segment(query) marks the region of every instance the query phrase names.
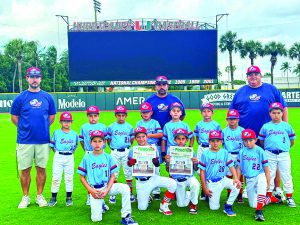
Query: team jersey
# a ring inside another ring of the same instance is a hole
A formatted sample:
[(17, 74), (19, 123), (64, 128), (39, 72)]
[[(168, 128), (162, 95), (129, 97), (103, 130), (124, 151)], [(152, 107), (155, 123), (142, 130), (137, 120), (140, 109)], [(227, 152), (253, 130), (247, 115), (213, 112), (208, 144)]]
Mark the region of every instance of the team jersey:
[[(162, 131), (161, 127), (158, 122), (159, 121), (153, 120), (155, 119), (151, 119), (147, 121), (143, 120), (141, 120), (137, 122), (136, 127), (142, 127), (146, 128), (147, 132), (147, 134), (153, 134), (162, 133)], [(155, 144), (160, 140), (157, 138), (148, 138), (147, 141), (148, 144)]]
[(162, 129), (164, 127), (166, 123), (170, 121), (172, 119), (169, 112), (170, 112), (170, 107), (172, 103), (176, 102), (180, 103), (183, 107), (182, 113), (182, 117), (185, 116), (185, 111), (184, 106), (180, 99), (172, 94), (167, 94), (167, 96), (162, 98), (158, 97), (157, 94), (153, 94), (144, 101), (147, 102), (151, 104), (153, 110), (152, 119), (154, 119), (158, 121)]
[(263, 140), (264, 140), (264, 149), (269, 151), (276, 150), (280, 150), (286, 152), (290, 151), (290, 140), (294, 140), (295, 138), (295, 133), (292, 127), (287, 123), (283, 121), (279, 123), (274, 123), (271, 121), (265, 124), (264, 124), (259, 133), (258, 139)]
[(188, 131), (189, 139), (193, 137), (193, 133), (190, 128), (188, 124), (182, 121), (175, 122), (171, 121), (167, 123), (166, 123), (163, 129), (163, 137), (162, 139), (167, 141), (167, 148), (170, 146), (176, 146), (177, 144), (174, 139), (174, 131), (180, 128), (184, 129)]
[(102, 154), (98, 155), (90, 154), (86, 154), (83, 158), (77, 170), (77, 173), (83, 176), (86, 176), (88, 181), (90, 185), (96, 185), (107, 184), (110, 179), (111, 174), (115, 172), (117, 169), (117, 165), (109, 154), (108, 154), (104, 152)]
[(227, 127), (223, 129), (222, 133), (223, 139), (223, 148), (229, 152), (230, 153), (238, 153), (244, 146), (242, 139), (242, 135), (241, 133), (245, 129), (239, 126), (235, 129), (234, 130), (227, 126)]
[[(101, 123), (92, 124), (90, 123), (86, 123), (81, 126), (79, 140), (81, 143), (83, 140), (84, 144), (84, 150), (87, 151), (92, 151), (93, 149), (92, 145), (91, 147), (91, 142), (90, 135), (92, 131), (96, 130), (100, 130), (104, 133), (105, 137), (107, 134), (107, 130), (106, 125), (105, 125)], [(106, 146), (103, 146), (103, 150), (105, 147)]]
[(275, 86), (266, 83), (262, 83), (262, 85), (257, 88), (253, 88), (248, 85), (241, 87), (235, 94), (230, 106), (230, 109), (234, 109), (238, 110), (240, 117), (239, 124), (241, 127), (248, 128), (254, 130), (257, 136), (258, 136), (260, 130), (263, 125), (271, 120), (269, 113), (269, 105), (274, 102), (279, 102), (284, 106), (282, 107), (287, 107), (286, 103), (279, 90)]
[(262, 173), (264, 173), (264, 167), (268, 166), (268, 162), (265, 151), (261, 148), (261, 147), (257, 146), (255, 148), (251, 149), (245, 147), (239, 152), (237, 160), (238, 166), (240, 166), (241, 172), (246, 178), (250, 178), (255, 177)]
[(71, 130), (67, 133), (63, 131), (61, 130), (63, 129), (59, 129), (54, 131), (50, 145), (50, 147), (54, 148), (55, 151), (62, 152), (70, 152), (74, 153), (75, 149), (77, 148), (78, 142), (78, 136), (76, 132), (72, 130)]
[(230, 168), (230, 167), (234, 166), (234, 163), (228, 152), (225, 149), (221, 148), (218, 152), (214, 152), (210, 150), (204, 151), (199, 162), (199, 166), (198, 166), (200, 169), (205, 171), (205, 176), (206, 180), (214, 180), (219, 179), (225, 176), (226, 176), (227, 172), (226, 167)]
[(50, 143), (50, 134), (49, 132), (50, 124), (49, 115), (56, 115), (56, 110), (53, 98), (50, 94), (42, 90), (38, 92), (32, 92), (25, 90), (19, 95), (13, 101), (10, 113), (15, 116), (18, 116), (17, 135), (17, 144), (43, 144)]
[(196, 127), (194, 131), (196, 137), (198, 137), (198, 144), (203, 144), (208, 145), (209, 143), (208, 137), (210, 132), (210, 131), (215, 130), (221, 131), (221, 127), (220, 127), (219, 123), (213, 120), (209, 122), (205, 122), (202, 120), (196, 124)]
[(116, 122), (115, 122), (108, 126), (107, 139), (108, 137), (111, 141), (110, 144), (110, 148), (113, 149), (117, 149), (126, 148), (130, 147), (131, 143), (131, 140), (134, 136), (134, 132), (133, 128), (130, 124), (126, 122), (122, 124), (120, 124)]

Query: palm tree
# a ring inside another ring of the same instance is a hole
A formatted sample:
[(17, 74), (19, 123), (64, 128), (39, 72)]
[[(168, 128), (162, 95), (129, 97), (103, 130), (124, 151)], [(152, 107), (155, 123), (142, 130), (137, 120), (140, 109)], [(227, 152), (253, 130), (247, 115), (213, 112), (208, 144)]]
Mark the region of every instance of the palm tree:
[(300, 63), (298, 63), (297, 66), (296, 65), (293, 71), (299, 78), (299, 85), (300, 83)]
[(234, 73), (232, 59), (232, 51), (237, 52), (238, 48), (238, 47), (242, 41), (240, 40), (242, 39), (237, 39), (237, 34), (231, 31), (228, 31), (228, 32), (221, 36), (220, 41), (219, 47), (221, 52), (223, 52), (228, 51), (229, 55), (229, 63), (231, 76), (231, 80), (232, 90), (234, 87), (234, 82), (233, 84), (234, 78)]
[(283, 73), (287, 76), (288, 88), (289, 86), (289, 72), (291, 72), (291, 68), (292, 68), (289, 62), (283, 62), (281, 66), (280, 70), (284, 72)]
[(289, 57), (292, 59), (296, 58), (300, 63), (300, 42), (296, 42), (296, 44), (295, 42), (289, 50)]
[(250, 40), (240, 44), (239, 47), (240, 54), (241, 58), (245, 58), (247, 56), (249, 57), (251, 61), (251, 64), (253, 67), (254, 63), (254, 58), (255, 60), (258, 55), (261, 56), (265, 55), (264, 54), (263, 47), (261, 43), (257, 41)]
[(279, 42), (272, 41), (265, 45), (264, 52), (265, 55), (271, 55), (270, 61), (271, 63), (271, 67), (270, 71), (271, 75), (271, 84), (273, 84), (274, 80), (274, 73), (273, 75), (274, 68), (276, 64), (277, 60), (277, 56), (285, 56), (287, 55), (287, 51), (284, 44), (283, 44)]

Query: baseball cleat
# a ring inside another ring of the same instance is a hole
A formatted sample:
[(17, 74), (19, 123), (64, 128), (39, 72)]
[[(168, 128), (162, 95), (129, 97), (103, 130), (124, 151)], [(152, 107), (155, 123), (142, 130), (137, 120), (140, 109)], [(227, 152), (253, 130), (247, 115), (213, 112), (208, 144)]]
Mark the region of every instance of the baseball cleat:
[(109, 201), (109, 203), (114, 204), (116, 203), (116, 196), (110, 196)]
[(225, 203), (224, 206), (224, 208), (223, 212), (229, 216), (236, 216), (236, 214), (233, 210), (232, 207), (233, 206)]
[(160, 194), (154, 194), (153, 197), (154, 200), (159, 201), (161, 200)]
[(36, 204), (40, 205), (39, 206), (39, 207), (43, 207), (48, 206), (48, 204), (46, 200), (45, 199), (42, 194), (41, 195), (37, 195), (36, 198)]
[(67, 208), (68, 206), (72, 206), (73, 204), (72, 198), (71, 197), (67, 197), (66, 200), (66, 204)]
[(106, 202), (103, 202), (102, 207), (102, 213), (104, 213), (108, 211), (109, 209), (109, 207), (104, 203)]
[(286, 199), (284, 195), (282, 190), (278, 190), (280, 191), (274, 191), (273, 194), (274, 196), (280, 200), (281, 200), (280, 203), (283, 203)]
[(265, 221), (264, 214), (263, 216), (262, 210), (256, 210), (255, 213), (255, 220), (258, 221)]
[(199, 198), (201, 201), (205, 201), (206, 199), (206, 197), (203, 191), (202, 190)]
[(48, 205), (50, 207), (52, 207), (56, 205), (57, 203), (57, 202), (56, 198), (54, 198), (52, 197), (49, 202)]
[(286, 202), (287, 200), (287, 204), (290, 208), (291, 207), (295, 208), (296, 206), (296, 204), (293, 198), (291, 196), (290, 198), (287, 198)]
[(160, 205), (159, 212), (163, 213), (165, 215), (172, 215), (172, 211), (170, 210), (168, 206), (170, 205), (167, 203), (160, 203)]
[(29, 204), (30, 206), (30, 200), (29, 196), (23, 196), (21, 201), (18, 206), (18, 208), (27, 208), (28, 206)]
[(134, 197), (133, 193), (130, 194), (130, 199), (131, 203), (132, 203), (136, 201), (135, 195)]
[(121, 224), (128, 225), (138, 225), (138, 223), (134, 221), (130, 214), (126, 215), (128, 216), (122, 218), (121, 223)]
[(150, 204), (153, 200), (152, 196), (150, 194), (149, 196), (148, 203)]
[(193, 204), (190, 204), (189, 213), (192, 214), (197, 214), (197, 206)]
[(86, 204), (88, 206), (90, 206), (90, 195), (88, 193)]

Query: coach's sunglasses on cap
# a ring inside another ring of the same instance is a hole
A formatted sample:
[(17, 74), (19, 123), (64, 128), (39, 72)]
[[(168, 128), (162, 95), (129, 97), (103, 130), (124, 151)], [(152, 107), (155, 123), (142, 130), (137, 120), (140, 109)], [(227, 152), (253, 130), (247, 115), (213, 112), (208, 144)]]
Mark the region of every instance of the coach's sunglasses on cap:
[(168, 84), (168, 82), (166, 81), (159, 81), (155, 83), (155, 85), (159, 86), (163, 85), (164, 86)]

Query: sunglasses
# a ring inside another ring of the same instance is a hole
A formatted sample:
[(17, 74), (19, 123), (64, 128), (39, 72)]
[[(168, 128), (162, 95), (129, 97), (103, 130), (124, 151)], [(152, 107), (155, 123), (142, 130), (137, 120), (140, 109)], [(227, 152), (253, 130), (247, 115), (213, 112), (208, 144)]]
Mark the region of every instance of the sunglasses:
[(158, 82), (157, 81), (156, 86), (165, 86), (169, 84), (166, 82)]
[(29, 75), (26, 77), (33, 78), (31, 79), (35, 78), (37, 79), (40, 78), (42, 77), (38, 75)]

